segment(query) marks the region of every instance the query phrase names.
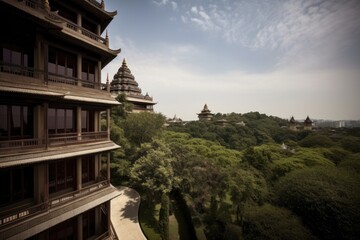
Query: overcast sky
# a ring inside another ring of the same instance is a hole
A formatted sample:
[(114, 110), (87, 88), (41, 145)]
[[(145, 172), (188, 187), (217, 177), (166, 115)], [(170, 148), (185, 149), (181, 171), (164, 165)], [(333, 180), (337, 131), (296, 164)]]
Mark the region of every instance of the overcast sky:
[(354, 0), (172, 0), (105, 0), (106, 10), (119, 12), (108, 27), (111, 49), (123, 49), (118, 57), (103, 69), (102, 77), (105, 82), (107, 72), (111, 81), (125, 57), (127, 63), (144, 94), (149, 93), (157, 103), (154, 110), (170, 117), (176, 115), (184, 120), (195, 120), (206, 102), (212, 113), (244, 113), (253, 111), (286, 118), (304, 119), (307, 115), (316, 119), (360, 119), (360, 0)]

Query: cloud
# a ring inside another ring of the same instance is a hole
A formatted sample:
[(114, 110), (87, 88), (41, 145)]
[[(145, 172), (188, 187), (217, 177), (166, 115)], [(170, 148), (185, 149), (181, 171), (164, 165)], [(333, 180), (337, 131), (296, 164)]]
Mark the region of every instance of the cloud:
[(275, 51), (282, 55), (276, 60), (279, 67), (285, 64), (297, 64), (306, 57), (308, 64), (303, 64), (305, 68), (327, 64), (336, 61), (336, 57), (353, 47), (357, 48), (360, 43), (360, 2), (356, 0), (346, 0), (342, 1), (332, 0), (325, 1), (313, 0), (270, 1), (253, 0), (255, 1), (227, 1), (204, 5), (190, 6), (188, 11), (181, 16), (182, 22), (186, 24), (192, 24), (207, 33), (214, 34), (223, 39), (229, 44), (238, 45), (251, 49), (264, 49), (270, 51)]
[(171, 2), (172, 8), (175, 12), (176, 11), (178, 10), (178, 6), (176, 2), (174, 1)]
[(156, 0), (158, 1), (154, 1), (152, 2), (159, 6), (165, 5), (169, 3), (169, 0)]

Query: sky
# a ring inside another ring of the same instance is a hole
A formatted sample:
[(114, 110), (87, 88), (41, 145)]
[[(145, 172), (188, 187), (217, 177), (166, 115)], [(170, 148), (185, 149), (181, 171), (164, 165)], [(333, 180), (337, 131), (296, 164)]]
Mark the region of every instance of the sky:
[(105, 0), (105, 10), (118, 12), (107, 28), (110, 42), (110, 49), (121, 49), (121, 53), (102, 70), (102, 78), (104, 82), (108, 73), (111, 80), (125, 58), (130, 69), (144, 94), (148, 93), (158, 103), (154, 106), (155, 111), (171, 118), (175, 115), (185, 120), (196, 120), (205, 103), (213, 113), (237, 113), (258, 112), (287, 119), (293, 116), (297, 119), (304, 119), (308, 115), (313, 119), (343, 120), (347, 119), (360, 120), (360, 0), (169, 0)]

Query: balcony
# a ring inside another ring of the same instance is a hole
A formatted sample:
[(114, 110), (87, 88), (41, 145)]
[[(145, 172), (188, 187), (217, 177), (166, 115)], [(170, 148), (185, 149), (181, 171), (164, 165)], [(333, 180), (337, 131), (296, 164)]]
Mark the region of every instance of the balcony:
[(101, 141), (105, 141), (109, 139), (108, 133), (104, 131), (100, 132), (86, 132), (79, 135), (79, 136), (75, 133), (53, 134), (48, 135), (47, 139), (41, 139), (35, 138), (31, 139), (9, 140), (4, 140), (0, 141), (0, 154), (9, 154), (20, 151), (25, 152), (30, 150), (34, 150), (45, 149), (48, 147), (56, 147), (60, 146), (73, 145), (87, 143)]
[(49, 210), (63, 205), (70, 202), (75, 201), (81, 198), (89, 195), (102, 189), (104, 189), (110, 186), (110, 180), (102, 180), (81, 189), (52, 198), (40, 204), (34, 205), (30, 205), (12, 208), (0, 213), (0, 229), (3, 227), (17, 222), (36, 215), (40, 213), (49, 211)]
[(16, 81), (23, 82), (25, 78), (31, 78), (35, 80), (40, 80), (43, 85), (48, 85), (49, 82), (77, 86), (88, 88), (97, 89), (107, 91), (107, 85), (99, 82), (95, 82), (85, 81), (77, 78), (59, 75), (43, 71), (38, 69), (16, 65), (8, 64), (9, 63), (0, 62), (0, 72), (6, 74), (11, 74), (11, 79)]

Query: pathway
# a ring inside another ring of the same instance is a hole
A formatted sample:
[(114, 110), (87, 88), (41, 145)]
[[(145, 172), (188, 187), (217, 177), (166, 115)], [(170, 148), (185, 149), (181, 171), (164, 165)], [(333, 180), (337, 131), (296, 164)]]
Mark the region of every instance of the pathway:
[(120, 190), (121, 195), (111, 200), (111, 220), (119, 240), (147, 240), (141, 229), (138, 219), (138, 214), (140, 202), (140, 195), (133, 189), (126, 187), (118, 187), (119, 192)]

